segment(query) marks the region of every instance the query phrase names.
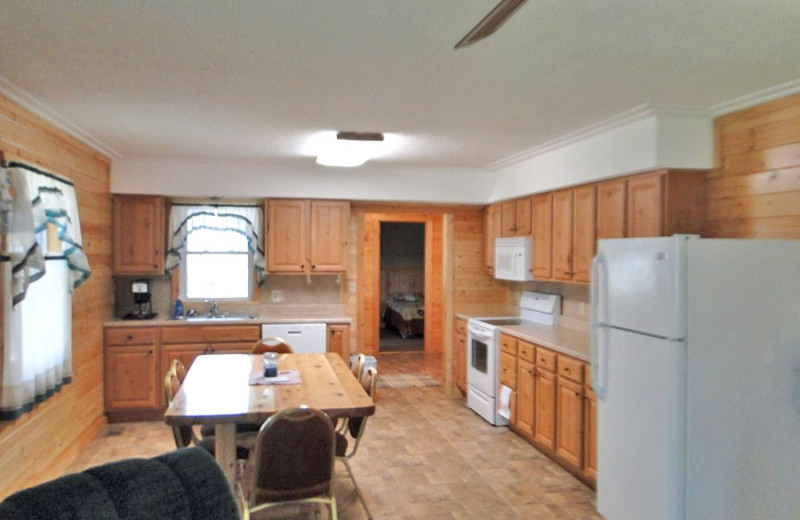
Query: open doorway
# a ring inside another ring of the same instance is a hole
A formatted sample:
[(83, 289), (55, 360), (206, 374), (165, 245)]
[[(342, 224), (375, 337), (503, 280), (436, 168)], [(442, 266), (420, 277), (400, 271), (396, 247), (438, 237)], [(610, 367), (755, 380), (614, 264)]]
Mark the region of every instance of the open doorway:
[(379, 352), (424, 352), (425, 312), (425, 224), (420, 222), (380, 222), (380, 317)]

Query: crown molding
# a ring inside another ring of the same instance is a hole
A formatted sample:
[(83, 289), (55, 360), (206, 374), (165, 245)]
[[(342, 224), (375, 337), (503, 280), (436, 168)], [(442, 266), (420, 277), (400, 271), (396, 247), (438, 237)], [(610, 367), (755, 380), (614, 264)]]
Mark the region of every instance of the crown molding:
[(713, 106), (710, 110), (713, 116), (716, 117), (746, 109), (759, 104), (765, 103), (800, 92), (800, 78), (786, 83), (765, 89), (728, 101)]
[(71, 123), (57, 112), (26, 91), (18, 87), (0, 75), (0, 94), (29, 111), (95, 150), (113, 159), (121, 158), (121, 154), (92, 135), (79, 127)]

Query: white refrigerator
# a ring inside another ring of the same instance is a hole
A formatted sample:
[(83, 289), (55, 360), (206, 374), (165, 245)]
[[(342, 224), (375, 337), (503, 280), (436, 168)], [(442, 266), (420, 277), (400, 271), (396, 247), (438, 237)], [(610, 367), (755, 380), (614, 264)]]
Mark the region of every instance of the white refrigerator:
[(591, 296), (592, 381), (598, 398), (598, 451), (597, 510), (608, 520), (768, 520), (800, 519), (800, 241), (715, 239), (678, 235), (661, 238), (600, 240), (593, 266)]

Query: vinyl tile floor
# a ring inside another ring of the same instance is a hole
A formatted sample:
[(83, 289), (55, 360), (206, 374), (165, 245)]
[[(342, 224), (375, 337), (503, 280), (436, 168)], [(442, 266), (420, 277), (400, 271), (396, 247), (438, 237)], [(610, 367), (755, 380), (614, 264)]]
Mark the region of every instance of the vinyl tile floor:
[[(538, 519), (602, 520), (595, 511), (594, 492), (506, 428), (491, 426), (466, 407), (464, 399), (445, 399), (442, 387), (379, 388), (376, 415), (370, 418), (363, 441), (351, 463), (355, 475), (376, 520), (462, 520), (477, 519), (519, 520)], [(171, 431), (161, 422), (110, 424), (104, 433), (92, 442), (71, 466), (68, 472), (80, 471), (88, 467), (130, 457), (151, 457), (174, 449)], [(392, 354), (378, 357), (379, 372), (394, 373), (405, 370), (427, 373), (433, 377), (441, 377), (441, 358), (419, 354)], [(336, 484), (339, 519), (346, 520), (367, 518), (354, 495), (351, 481), (341, 477)], [(311, 509), (287, 506), (253, 518), (301, 519), (313, 517)], [(337, 463), (337, 476), (344, 476), (344, 467)]]

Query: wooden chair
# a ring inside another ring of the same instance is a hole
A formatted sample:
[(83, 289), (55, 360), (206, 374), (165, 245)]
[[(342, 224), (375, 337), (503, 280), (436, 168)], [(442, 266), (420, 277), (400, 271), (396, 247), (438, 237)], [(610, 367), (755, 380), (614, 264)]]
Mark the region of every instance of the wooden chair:
[(170, 370), (173, 370), (178, 378), (179, 384), (183, 384), (186, 374), (186, 369), (179, 359), (175, 358), (171, 363)]
[(267, 352), (273, 352), (281, 354), (291, 354), (293, 352), (289, 344), (279, 337), (272, 337), (268, 338), (263, 338), (257, 341), (253, 346), (251, 350), (251, 354), (259, 354)]
[[(356, 453), (361, 440), (364, 434), (367, 421), (367, 417), (351, 417), (346, 421), (347, 429), (337, 431), (336, 436), (336, 460), (341, 461), (345, 466), (348, 476), (353, 482), (355, 493), (367, 514), (368, 519), (372, 520), (372, 516), (352, 471), (349, 461)], [(369, 367), (364, 370), (360, 379), (360, 383), (370, 397), (375, 399), (378, 375), (376, 367)], [(348, 432), (351, 440), (348, 437)]]
[(337, 519), (336, 501), (333, 489), (335, 454), (335, 433), (329, 417), (321, 411), (304, 407), (284, 409), (269, 417), (261, 427), (256, 442), (252, 481), (249, 496), (245, 497), (241, 484), (237, 487), (242, 505), (243, 519), (247, 520), (251, 514), (276, 505), (292, 502), (325, 504), (330, 508), (331, 518)]
[(366, 365), (366, 355), (362, 353), (357, 355), (356, 359), (350, 364), (350, 368), (355, 377), (360, 380)]

